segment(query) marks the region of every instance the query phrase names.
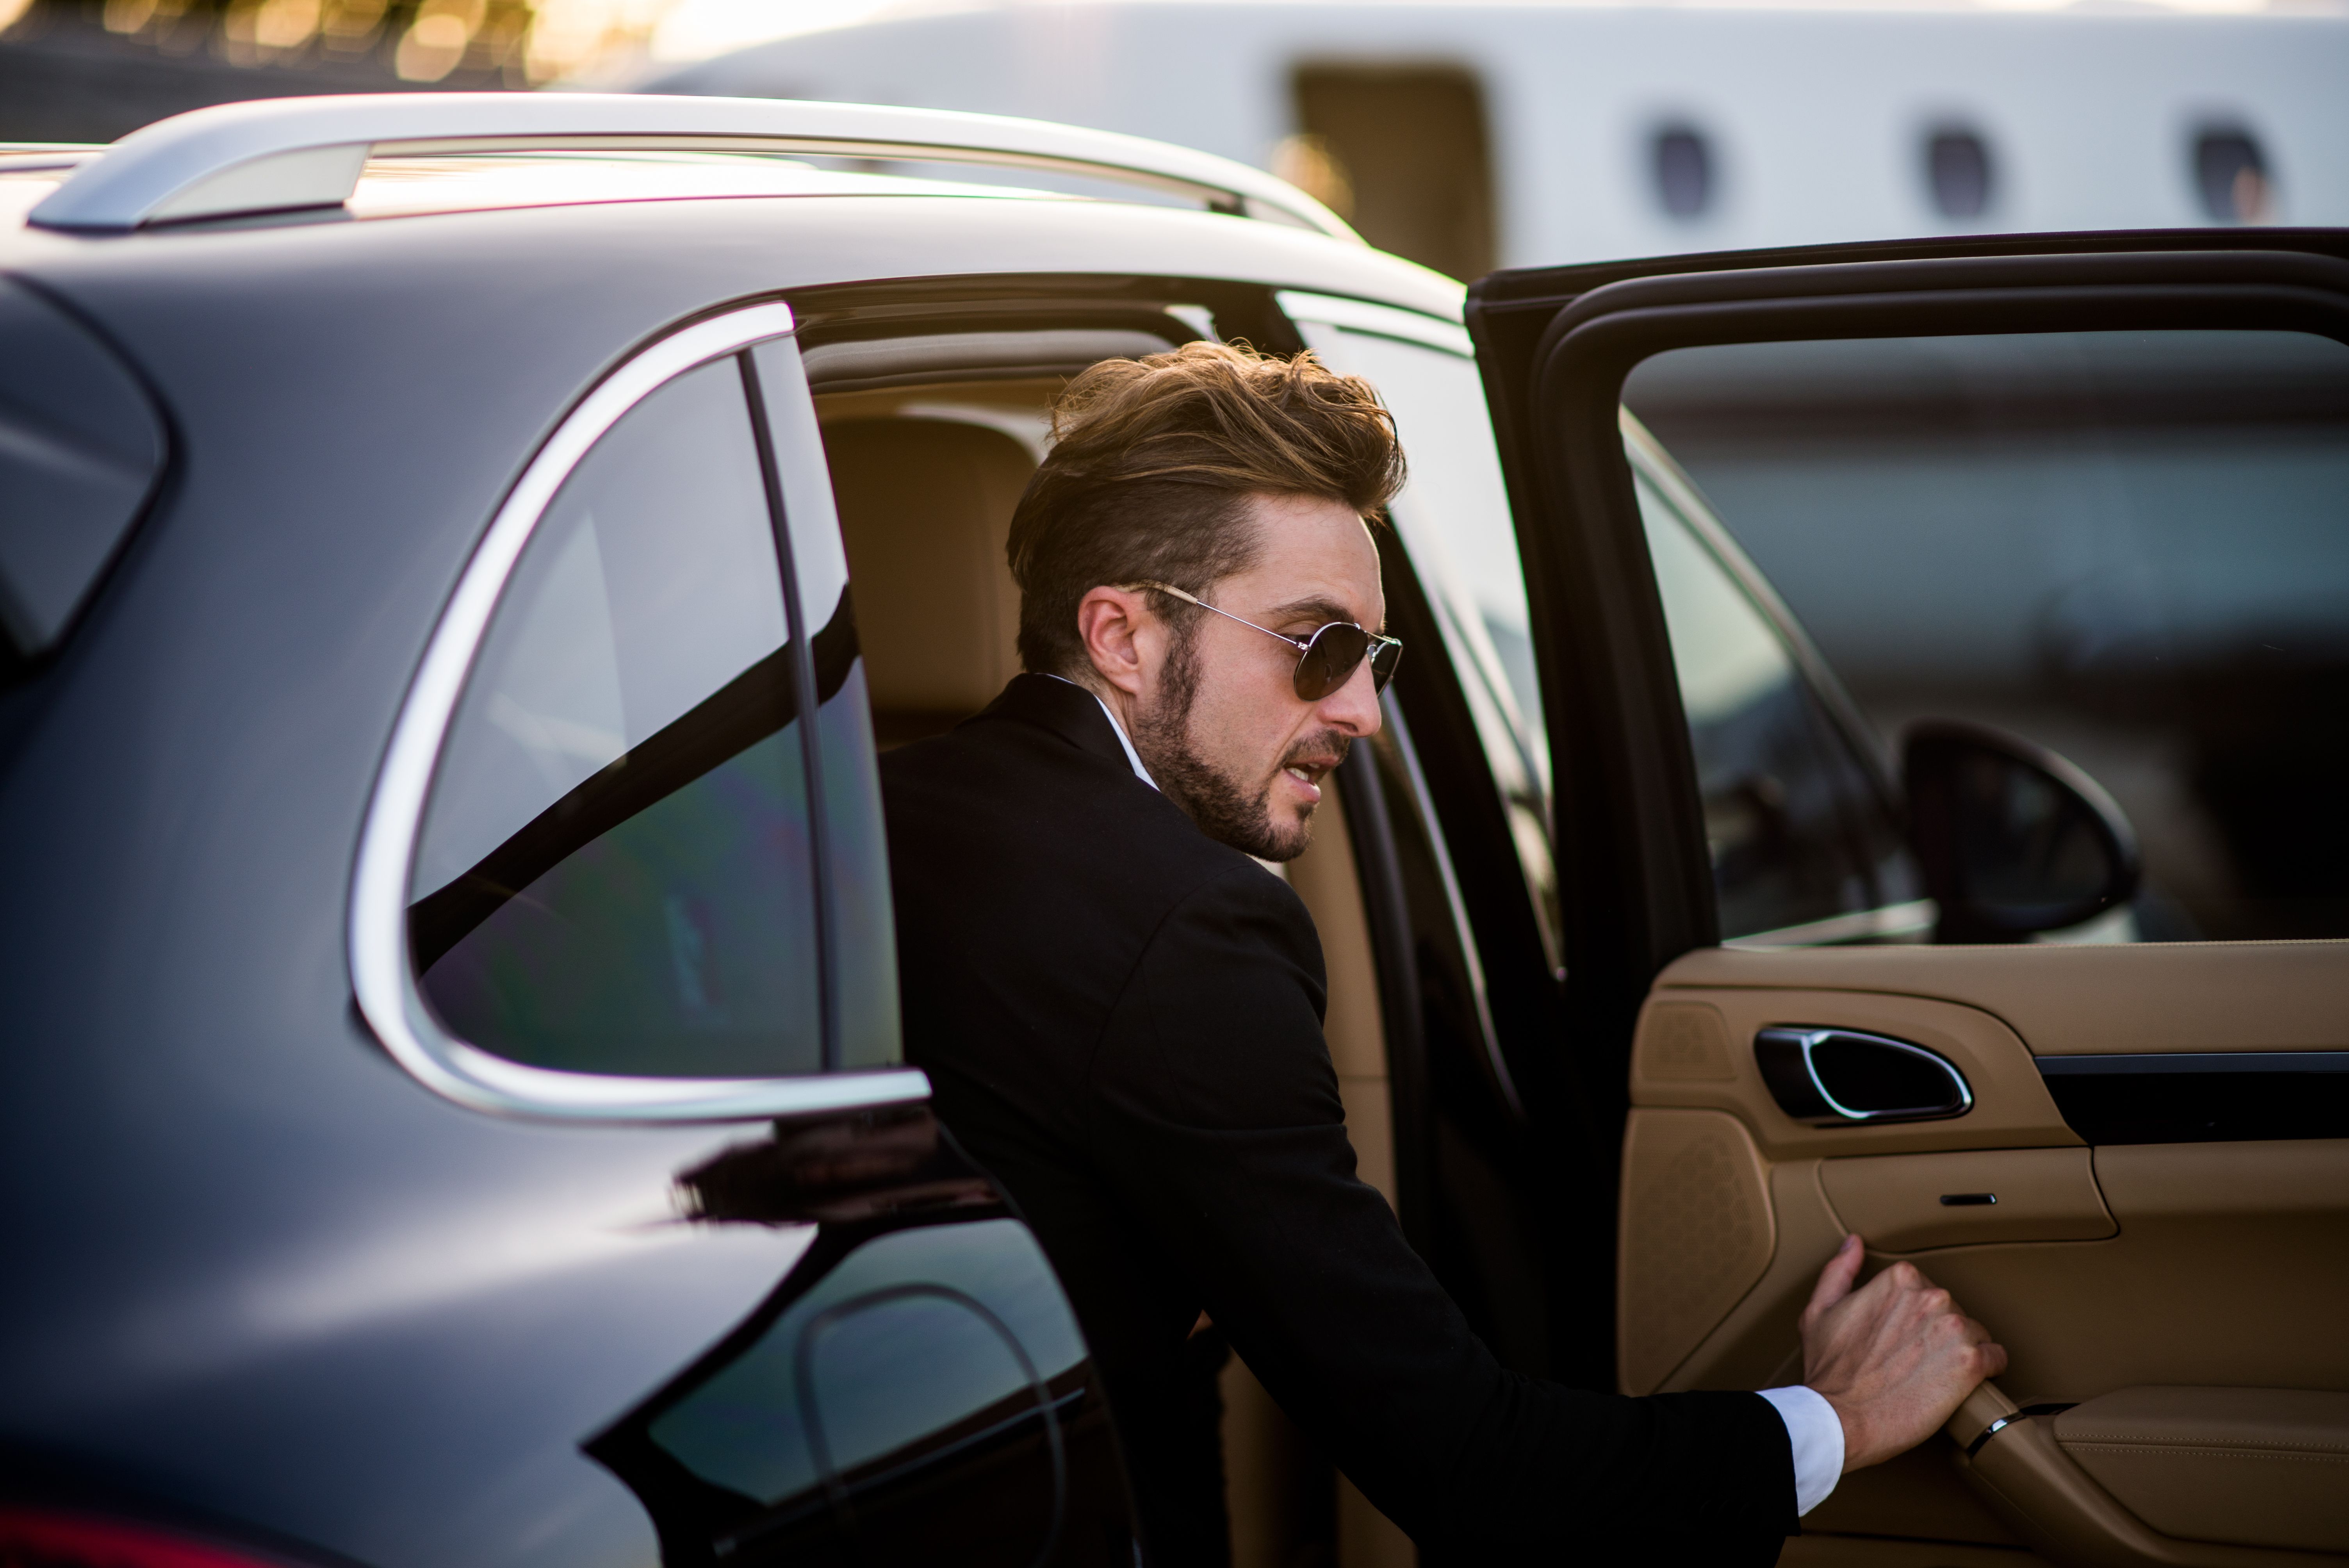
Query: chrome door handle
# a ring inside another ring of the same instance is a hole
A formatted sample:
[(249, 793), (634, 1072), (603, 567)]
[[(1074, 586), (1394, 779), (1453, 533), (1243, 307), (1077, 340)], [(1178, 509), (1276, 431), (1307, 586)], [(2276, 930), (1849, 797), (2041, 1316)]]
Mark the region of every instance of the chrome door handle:
[(1818, 1126), (1945, 1119), (1964, 1115), (1973, 1105), (1970, 1086), (1957, 1068), (1930, 1049), (1894, 1038), (1832, 1026), (1775, 1026), (1756, 1032), (1754, 1048), (1764, 1081), (1781, 1109), (1792, 1119)]

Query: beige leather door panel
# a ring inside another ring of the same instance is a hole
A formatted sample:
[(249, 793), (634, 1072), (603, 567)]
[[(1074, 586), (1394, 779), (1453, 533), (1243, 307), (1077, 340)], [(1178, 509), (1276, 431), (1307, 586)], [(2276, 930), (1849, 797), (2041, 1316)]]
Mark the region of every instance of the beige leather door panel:
[[(1962, 1149), (2077, 1146), (2082, 1140), (2067, 1128), (2021, 1038), (1997, 1016), (1980, 1008), (1912, 996), (1814, 988), (1709, 987), (1702, 990), (1674, 986), (1678, 965), (1667, 971), (1643, 1014), (1633, 1051), (1631, 1103), (1728, 1110), (1744, 1119), (1770, 1160)], [(1781, 1111), (1764, 1083), (1752, 1045), (1760, 1029), (1788, 1025), (1837, 1026), (1895, 1037), (1940, 1054), (1964, 1075), (1973, 1093), (1974, 1108), (1960, 1119), (1819, 1129), (1796, 1121)]]
[[(1985, 1439), (1971, 1460), (1947, 1441), (1844, 1480), (1789, 1561), (1838, 1561), (1832, 1540), (1890, 1535), (2035, 1551), (2049, 1562), (2220, 1565), (2349, 1561), (2349, 1138), (2089, 1145), (2066, 1124), (2034, 1058), (2349, 1050), (2349, 944), (2305, 943), (2076, 948), (2041, 946), (1696, 952), (1667, 969), (1650, 996), (1634, 1045), (1620, 1220), (1619, 1374), (1625, 1391), (1768, 1387), (1802, 1377), (1795, 1322), (1819, 1268), (1847, 1230), (1866, 1239), (1873, 1266), (1908, 1257), (1951, 1293), (2008, 1347), (2011, 1368), (1952, 1429), (1969, 1445), (2017, 1401), (2034, 1409)], [(1971, 1109), (1946, 1119), (1821, 1126), (1782, 1111), (1754, 1057), (1756, 1031), (1785, 1026), (1865, 1031), (1936, 1052), (1967, 1080)]]
[(2166, 1534), (2193, 1540), (2240, 1538), (2252, 1544), (2315, 1551), (2349, 1552), (2349, 1394), (2255, 1388), (2169, 1387), (2126, 1388), (2061, 1413), (2051, 1423), (2057, 1445), (2133, 1512)]
[[(2084, 1148), (2064, 1124), (2022, 1041), (1995, 1017), (1978, 1009), (1909, 996), (1744, 987), (1687, 992), (1660, 987), (1643, 1015), (1634, 1046), (1630, 1119), (1626, 1134), (1619, 1280), (1619, 1379), (1627, 1392), (1755, 1383), (1787, 1358), (1794, 1324), (1816, 1273), (1847, 1231), (1820, 1182), (1819, 1158), (1982, 1149)], [(1939, 1052), (1968, 1078), (1974, 1109), (1957, 1120), (1819, 1130), (1782, 1113), (1764, 1084), (1751, 1046), (1758, 1029), (1787, 1024), (1833, 1024), (1894, 1036)], [(1995, 1207), (1947, 1210), (1952, 1227), (1995, 1238)], [(1692, 1155), (1686, 1128), (1709, 1128), (1719, 1155)], [(1745, 1218), (1742, 1193), (1767, 1185), (1772, 1201)]]
[(1659, 977), (1658, 991), (1701, 996), (1720, 986), (1843, 990), (1937, 998), (1976, 1007), (2003, 1021), (2039, 1055), (2349, 1049), (2349, 942), (2143, 944), (2085, 947), (2054, 944), (1971, 947), (1889, 946), (1763, 951), (1714, 948), (1689, 954)]
[(2012, 1150), (1868, 1156), (1822, 1161), (1817, 1171), (1828, 1202), (1844, 1228), (1862, 1235), (1876, 1250), (1892, 1253), (1995, 1242), (2079, 1241), (2109, 1238), (2118, 1230), (2100, 1193), (2088, 1149)]
[[(2134, 1388), (2077, 1408), (2087, 1413), (2068, 1443), (2063, 1436), (2069, 1408), (2034, 1418), (2023, 1415), (1992, 1385), (1983, 1385), (1950, 1422), (1949, 1433), (1963, 1449), (1954, 1465), (1993, 1511), (2052, 1562), (2106, 1568), (2309, 1568), (2349, 1563), (2349, 1554), (2263, 1542), (2333, 1540), (2340, 1519), (2340, 1502), (2323, 1483), (2280, 1477), (2272, 1467), (2294, 1462), (2272, 1447), (2273, 1419), (2252, 1423), (2228, 1419), (2279, 1391), (2206, 1388)], [(2190, 1426), (2199, 1440), (2194, 1450), (2177, 1453), (2166, 1485), (2123, 1464), (2100, 1467), (2135, 1502), (2126, 1503), (2083, 1466), (2102, 1448), (2141, 1448), (2152, 1430), (2176, 1436)], [(2342, 1449), (2344, 1434), (2327, 1426), (2317, 1460), (2326, 1462)], [(2188, 1530), (2228, 1534), (2224, 1542), (2189, 1538)], [(2103, 1435), (2116, 1428), (2128, 1435), (2127, 1443), (2107, 1443)], [(2142, 1420), (2147, 1405), (2162, 1409), (2165, 1420)], [(2178, 1534), (2165, 1532), (2146, 1522), (2155, 1515)], [(2292, 1437), (2306, 1439), (2309, 1423), (2302, 1418)]]

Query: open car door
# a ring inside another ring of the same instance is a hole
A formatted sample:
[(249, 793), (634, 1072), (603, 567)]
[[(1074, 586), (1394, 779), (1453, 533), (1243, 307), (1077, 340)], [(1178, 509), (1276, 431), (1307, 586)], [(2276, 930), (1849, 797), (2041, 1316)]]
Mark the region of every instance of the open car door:
[[(1597, 1100), (1621, 1110), (1616, 1366), (1626, 1393), (1800, 1381), (1796, 1318), (1817, 1271), (1847, 1230), (1867, 1239), (1873, 1265), (1911, 1258), (2007, 1346), (2011, 1366), (1923, 1449), (1843, 1480), (1786, 1562), (2251, 1565), (2349, 1562), (2349, 234), (2244, 232), (1954, 239), (1499, 273), (1472, 289), (1469, 311), (1522, 542), (1554, 757), (1571, 1047)], [(1834, 667), (1867, 628), (1811, 644), (1754, 561), (1811, 561), (1838, 527), (1846, 596), (1875, 611), (1878, 648), (1949, 650), (1941, 669), (2053, 696), (2188, 757), (2155, 853), (2098, 780), (2039, 745), (1974, 724), (1912, 724), (1898, 767)], [(2196, 881), (2189, 838), (2220, 869)]]

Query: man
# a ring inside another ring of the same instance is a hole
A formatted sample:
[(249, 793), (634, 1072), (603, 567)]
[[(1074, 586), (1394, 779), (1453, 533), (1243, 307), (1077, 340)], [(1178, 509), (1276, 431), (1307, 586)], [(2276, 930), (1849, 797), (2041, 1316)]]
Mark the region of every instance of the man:
[(1803, 1323), (1806, 1387), (1623, 1398), (1526, 1378), (1500, 1367), (1405, 1240), (1383, 1199), (1358, 1180), (1320, 1025), (1325, 977), (1313, 923), (1289, 887), (1249, 857), (1286, 861), (1305, 849), (1327, 776), (1381, 722), (1376, 689), (1394, 666), (1370, 519), (1401, 483), (1392, 425), (1367, 382), (1230, 347), (1196, 343), (1173, 354), (1097, 365), (1071, 382), (1055, 412), (1055, 446), (1019, 503), (1009, 539), (1024, 673), (971, 722), (884, 759), (908, 1056), (931, 1074), (941, 1116), (1019, 1202), (1065, 1282), (1110, 1392), (1152, 1560), (1162, 1567), (1225, 1559), (1218, 1469), (1198, 1441), (1184, 1347), (1203, 1309), (1270, 1392), (1376, 1505), (1428, 1549), (1470, 1561), (1569, 1555), (1605, 1531), (1629, 1529), (1645, 1558), (1764, 1563), (1841, 1471), (1886, 1459), (1930, 1435), (2004, 1354), (1907, 1264), (1852, 1291), (1863, 1258), (1853, 1238), (1826, 1267)]

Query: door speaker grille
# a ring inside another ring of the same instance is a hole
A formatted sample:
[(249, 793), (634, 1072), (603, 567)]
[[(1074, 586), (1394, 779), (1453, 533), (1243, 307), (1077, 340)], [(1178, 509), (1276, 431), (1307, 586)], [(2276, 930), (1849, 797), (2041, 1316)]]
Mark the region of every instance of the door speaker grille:
[(1671, 1003), (1650, 1006), (1641, 1026), (1635, 1055), (1639, 1077), (1660, 1082), (1728, 1082), (1735, 1079), (1727, 1028), (1720, 1011), (1707, 1003)]
[(1762, 1161), (1748, 1133), (1733, 1117), (1713, 1111), (1636, 1109), (1627, 1129), (1619, 1261), (1619, 1374), (1625, 1392), (1648, 1393), (1661, 1384), (1760, 1279), (1775, 1249), (1775, 1230)]

